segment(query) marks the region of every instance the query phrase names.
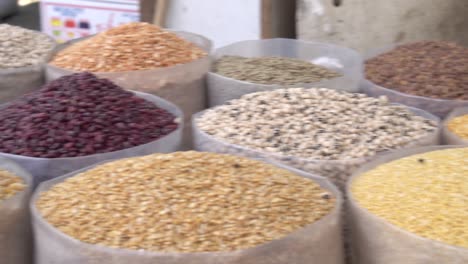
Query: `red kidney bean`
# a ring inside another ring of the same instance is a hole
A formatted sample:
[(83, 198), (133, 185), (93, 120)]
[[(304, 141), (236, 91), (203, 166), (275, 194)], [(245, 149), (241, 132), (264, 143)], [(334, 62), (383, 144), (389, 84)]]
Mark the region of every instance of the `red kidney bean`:
[(79, 73), (65, 76), (45, 85), (38, 90), (14, 101), (5, 106), (0, 113), (0, 152), (10, 153), (19, 155), (50, 158), (83, 156), (120, 150), (151, 142), (176, 130), (178, 126), (174, 115), (150, 102), (136, 96), (132, 93), (121, 88), (106, 79), (100, 79), (90, 73)]

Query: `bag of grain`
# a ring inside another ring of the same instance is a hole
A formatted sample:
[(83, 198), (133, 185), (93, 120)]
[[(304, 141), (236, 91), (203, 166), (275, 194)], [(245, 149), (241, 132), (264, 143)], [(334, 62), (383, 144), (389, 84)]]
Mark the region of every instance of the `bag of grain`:
[(376, 159), (360, 168), (348, 183), (347, 190), (347, 208), (351, 234), (354, 264), (394, 263), (420, 263), (429, 264), (452, 263), (468, 263), (468, 213), (466, 199), (468, 192), (466, 185), (466, 176), (468, 172), (468, 148), (457, 146), (431, 146), (397, 151)]
[(4, 158), (0, 158), (0, 254), (2, 263), (15, 264), (28, 264), (32, 263), (32, 239), (30, 225), (29, 209), (28, 205), (33, 183), (31, 175), (14, 163)]
[[(83, 263), (120, 264), (134, 263), (145, 264), (264, 264), (309, 263), (319, 259), (322, 264), (343, 264), (340, 211), (342, 199), (340, 192), (325, 179), (292, 169), (236, 156), (190, 151), (131, 158), (93, 166), (41, 184), (36, 191), (31, 203), (36, 244), (36, 264), (79, 264)], [(79, 209), (73, 202), (80, 201)]]
[(450, 42), (430, 41), (424, 41), (398, 45), (393, 45), (372, 51), (365, 57), (369, 58), (365, 62), (367, 82), (363, 84), (363, 92), (371, 96), (387, 96), (390, 101), (403, 104), (424, 110), (437, 116), (443, 118), (455, 108), (468, 106), (468, 81), (465, 77), (468, 64), (468, 48)]
[(458, 108), (452, 111), (446, 118), (443, 124), (442, 135), (443, 139), (443, 143), (450, 145), (468, 145), (468, 106), (463, 108)]
[(45, 64), (49, 59), (55, 46), (55, 41), (43, 33), (6, 24), (0, 24), (0, 103), (4, 103), (12, 100), (37, 88), (44, 83), (44, 68)]
[(191, 115), (206, 108), (205, 95), (205, 75), (209, 70), (211, 61), (209, 55), (211, 47), (211, 41), (204, 37), (196, 34), (180, 31), (168, 31), (146, 23), (131, 23), (123, 25), (84, 39), (75, 40), (57, 47), (55, 55), (48, 64), (46, 70), (46, 76), (48, 81), (76, 72), (83, 71), (91, 72), (100, 77), (107, 78), (123, 88), (153, 94), (169, 101), (180, 107), (188, 120), (185, 125), (183, 145), (188, 149), (191, 145), (191, 132), (190, 119)]
[(357, 92), (363, 75), (363, 61), (360, 55), (354, 50), (331, 44), (288, 39), (270, 39), (266, 40), (252, 40), (239, 42), (217, 49), (214, 53), (215, 62), (212, 71), (208, 73), (207, 81), (208, 91), (208, 99), (210, 107), (222, 104), (230, 100), (240, 98), (242, 95), (255, 92), (272, 90), (284, 87), (323, 87), (352, 92)]
[(132, 92), (122, 89), (106, 79), (100, 79), (90, 73), (79, 73), (60, 78), (44, 86), (37, 91), (14, 101), (3, 107), (0, 113), (0, 128), (2, 132), (0, 144), (0, 156), (7, 157), (25, 168), (33, 175), (35, 184), (105, 160), (150, 154), (157, 152), (172, 152), (180, 149), (183, 126), (183, 114), (178, 107), (156, 96), (139, 92)]

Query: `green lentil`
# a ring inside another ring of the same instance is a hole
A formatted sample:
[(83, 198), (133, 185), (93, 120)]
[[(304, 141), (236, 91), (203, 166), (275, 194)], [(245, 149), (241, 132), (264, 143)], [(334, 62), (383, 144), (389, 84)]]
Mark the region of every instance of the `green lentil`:
[(458, 136), (463, 139), (467, 139), (468, 141), (468, 114), (460, 116), (454, 118), (448, 122), (447, 126), (449, 130), (450, 131)]
[(451, 148), (410, 156), (381, 165), (363, 174), (355, 179), (351, 187), (352, 195), (360, 205), (376, 215), (403, 229), (423, 237), (462, 247), (468, 247), (468, 148)]
[(269, 85), (291, 85), (309, 83), (313, 83), (328, 79), (336, 78), (341, 76), (341, 74), (318, 65), (302, 60), (283, 57), (263, 57), (249, 58), (238, 56), (224, 56), (214, 63), (214, 72), (224, 76), (238, 80), (245, 81), (253, 83)]

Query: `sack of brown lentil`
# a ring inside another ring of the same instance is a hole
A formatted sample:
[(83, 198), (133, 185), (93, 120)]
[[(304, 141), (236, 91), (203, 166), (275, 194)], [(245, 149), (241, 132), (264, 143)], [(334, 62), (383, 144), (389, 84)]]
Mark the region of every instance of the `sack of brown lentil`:
[(40, 32), (26, 29), (19, 27), (6, 24), (0, 24), (0, 103), (5, 103), (31, 91), (37, 88), (44, 83), (44, 68), (45, 64), (50, 57), (55, 45), (55, 41), (48, 36)]
[(4, 106), (0, 112), (0, 130), (2, 131), (0, 145), (0, 155), (16, 162), (33, 175), (35, 184), (102, 161), (161, 152), (163, 153), (176, 151), (181, 148), (183, 113), (177, 106), (154, 95), (124, 90), (106, 79), (101, 79), (89, 73), (79, 73), (60, 78), (45, 85), (37, 91), (22, 97)]
[(452, 111), (446, 118), (443, 124), (442, 134), (444, 143), (450, 145), (468, 145), (468, 106), (463, 108), (458, 108)]
[(468, 263), (468, 206), (466, 199), (468, 192), (466, 177), (468, 173), (468, 148), (457, 146), (432, 146), (406, 150), (397, 151), (368, 163), (358, 170), (350, 181), (347, 187), (347, 206), (351, 228), (351, 237), (354, 263), (359, 264), (392, 263), (420, 263), (429, 264), (452, 263)]
[(11, 264), (28, 264), (32, 263), (32, 239), (30, 226), (29, 207), (29, 200), (32, 188), (32, 178), (30, 174), (12, 162), (4, 158), (0, 158), (0, 250), (1, 262)]
[(156, 263), (165, 264), (263, 264), (310, 263), (319, 259), (322, 264), (343, 264), (340, 211), (342, 199), (340, 192), (325, 179), (289, 168), (231, 155), (189, 151), (166, 154), (155, 154), (142, 157), (125, 159), (92, 166), (43, 183), (37, 188), (31, 203), (35, 238), (37, 264), (93, 264), (125, 264), (129, 263), (150, 264)]
[(179, 106), (186, 117), (183, 142), (185, 148), (191, 148), (191, 132), (190, 119), (191, 115), (206, 108), (205, 96), (205, 75), (209, 70), (211, 62), (209, 55), (212, 44), (210, 40), (197, 34), (181, 31), (168, 31), (147, 23), (130, 23), (103, 32), (93, 36), (68, 42), (57, 47), (55, 54), (46, 67), (46, 77), (48, 81), (74, 72), (87, 71), (112, 81), (123, 88), (153, 94), (163, 98)]
[(312, 173), (327, 177), (342, 190), (344, 190), (346, 182), (353, 171), (373, 157), (394, 149), (433, 145), (438, 145), (440, 138), (439, 119), (425, 111), (400, 105), (391, 104), (384, 98), (372, 98), (364, 95), (321, 88), (308, 89), (304, 88), (290, 88), (247, 94), (240, 98), (196, 114), (192, 119), (194, 130), (194, 142), (196, 150), (223, 153), (229, 153), (256, 158), (267, 158)]
[(215, 62), (212, 69), (208, 74), (207, 81), (209, 106), (214, 106), (222, 104), (230, 100), (239, 98), (245, 94), (261, 91), (273, 90), (282, 87), (324, 87), (353, 92), (358, 92), (360, 82), (363, 77), (363, 61), (360, 55), (354, 50), (331, 44), (288, 39), (270, 39), (266, 40), (252, 40), (239, 42), (217, 49), (214, 53)]
[(424, 41), (398, 45), (392, 45), (369, 52), (365, 64), (366, 78), (369, 82), (365, 83), (362, 88), (365, 93), (371, 96), (386, 96), (393, 102), (407, 105), (427, 111), (439, 117), (443, 118), (455, 108), (468, 106), (468, 78), (467, 74), (468, 60), (468, 48), (454, 43), (437, 41)]

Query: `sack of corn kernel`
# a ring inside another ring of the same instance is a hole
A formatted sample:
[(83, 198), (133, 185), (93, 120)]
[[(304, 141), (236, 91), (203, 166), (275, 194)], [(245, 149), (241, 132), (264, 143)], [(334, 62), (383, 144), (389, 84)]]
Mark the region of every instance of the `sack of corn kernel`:
[(406, 150), (397, 151), (366, 164), (356, 172), (347, 187), (347, 206), (348, 218), (351, 229), (351, 238), (354, 264), (393, 263), (420, 263), (429, 264), (452, 263), (468, 263), (468, 218), (466, 178), (468, 174), (468, 148), (460, 146), (432, 146)]
[(468, 106), (463, 108), (458, 108), (452, 111), (446, 118), (443, 124), (442, 133), (444, 143), (450, 145), (468, 145)]
[(248, 94), (226, 104), (203, 111), (193, 116), (195, 150), (222, 153), (229, 153), (256, 158), (267, 158), (312, 173), (325, 176), (343, 190), (347, 180), (354, 170), (376, 155), (395, 149), (439, 144), (440, 134), (438, 118), (422, 110), (391, 104), (383, 98), (373, 98), (354, 93), (338, 92), (332, 89), (316, 88), (312, 89), (302, 88), (290, 88)]
[(14, 99), (35, 89), (44, 83), (44, 68), (45, 64), (51, 55), (52, 51), (55, 46), (55, 41), (43, 33), (5, 24), (1, 24), (0, 27), (0, 61), (0, 103), (4, 103)]
[(455, 108), (468, 106), (468, 81), (465, 77), (468, 64), (468, 48), (454, 43), (439, 41), (422, 41), (400, 45), (392, 45), (369, 52), (365, 66), (365, 78), (369, 81), (362, 87), (364, 93), (373, 96), (387, 96), (392, 102), (399, 103), (427, 111), (439, 117), (443, 118)]
[(154, 95), (124, 90), (108, 80), (98, 78), (90, 73), (79, 73), (62, 77), (45, 85), (38, 90), (14, 101), (3, 107), (0, 113), (0, 129), (2, 133), (2, 141), (0, 141), (0, 155), (13, 160), (33, 174), (35, 184), (102, 161), (140, 155), (145, 155), (157, 152), (172, 152), (181, 149), (183, 112), (175, 105)]
[(292, 169), (236, 156), (190, 151), (131, 158), (95, 165), (43, 183), (38, 188), (31, 202), (37, 264), (98, 264), (125, 264), (129, 263), (150, 264), (264, 264), (309, 263), (319, 260), (321, 264), (343, 264), (340, 211), (342, 199), (340, 192), (325, 179)]
[(48, 81), (75, 72), (86, 71), (91, 72), (101, 77), (109, 79), (118, 85), (126, 89), (144, 92), (159, 96), (175, 104), (181, 108), (188, 121), (185, 125), (183, 144), (186, 148), (191, 147), (191, 134), (190, 119), (191, 115), (206, 108), (205, 95), (205, 76), (209, 69), (211, 62), (209, 55), (211, 47), (211, 41), (204, 37), (193, 33), (178, 31), (168, 31), (147, 23), (130, 23), (103, 32), (93, 36), (71, 41), (58, 47), (53, 58), (46, 67), (46, 77)]
[(213, 53), (215, 61), (212, 70), (208, 73), (207, 82), (209, 107), (222, 104), (230, 100), (239, 98), (245, 94), (261, 91), (273, 90), (282, 87), (324, 87), (353, 92), (358, 92), (359, 84), (363, 76), (363, 61), (360, 55), (353, 50), (343, 47), (330, 44), (287, 39), (271, 39), (267, 40), (254, 40), (238, 42), (218, 49)]
[(32, 188), (32, 179), (31, 175), (14, 163), (4, 158), (0, 158), (0, 254), (2, 263), (15, 264), (27, 264), (32, 263), (32, 239), (30, 227), (29, 208), (29, 200)]

